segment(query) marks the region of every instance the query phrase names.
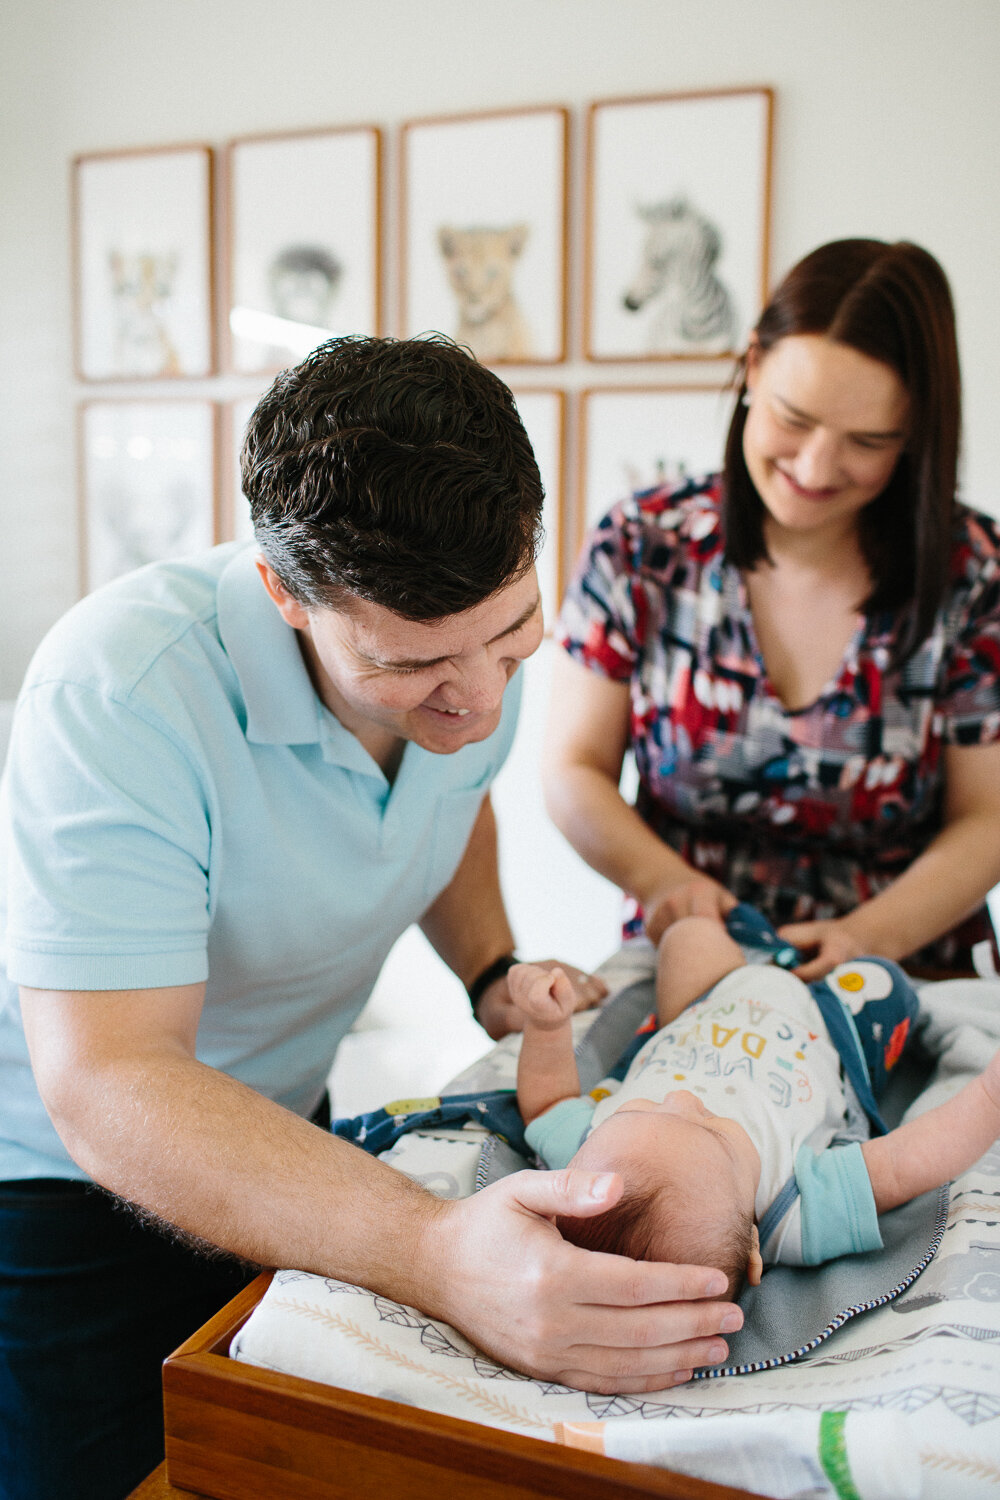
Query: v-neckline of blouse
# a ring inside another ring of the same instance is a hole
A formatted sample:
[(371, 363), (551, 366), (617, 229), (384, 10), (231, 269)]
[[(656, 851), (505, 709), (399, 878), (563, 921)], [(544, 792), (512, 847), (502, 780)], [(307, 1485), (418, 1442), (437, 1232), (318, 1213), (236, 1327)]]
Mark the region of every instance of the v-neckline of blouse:
[(771, 681), (757, 635), (747, 586), (741, 570), (733, 564), (723, 563), (725, 570), (734, 575), (738, 602), (753, 660), (757, 668), (760, 691), (780, 710), (784, 717), (795, 719), (807, 716), (844, 691), (844, 676), (857, 674), (859, 656), (869, 628), (869, 619), (864, 614), (850, 637), (835, 669), (811, 702), (793, 709), (787, 705)]

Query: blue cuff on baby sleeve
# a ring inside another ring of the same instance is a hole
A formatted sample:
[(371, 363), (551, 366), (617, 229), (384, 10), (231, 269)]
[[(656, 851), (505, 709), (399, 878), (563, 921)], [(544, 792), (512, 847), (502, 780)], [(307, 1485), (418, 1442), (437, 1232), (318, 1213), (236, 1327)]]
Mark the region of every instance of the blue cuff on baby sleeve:
[(795, 1173), (801, 1199), (802, 1260), (804, 1264), (817, 1264), (844, 1254), (855, 1254), (883, 1247), (872, 1187), (860, 1144), (855, 1142), (846, 1146), (829, 1148), (817, 1155), (808, 1147), (802, 1147), (796, 1156)]
[(561, 1101), (531, 1122), (525, 1130), (525, 1137), (529, 1145), (550, 1169), (564, 1168), (579, 1148), (591, 1125), (595, 1104), (592, 1098), (585, 1096)]

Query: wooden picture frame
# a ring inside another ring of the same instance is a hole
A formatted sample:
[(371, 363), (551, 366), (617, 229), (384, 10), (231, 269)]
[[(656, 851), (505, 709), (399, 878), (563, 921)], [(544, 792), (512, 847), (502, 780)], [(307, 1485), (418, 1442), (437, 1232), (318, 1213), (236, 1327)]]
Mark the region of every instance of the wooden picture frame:
[(662, 360), (730, 358), (743, 352), (768, 288), (773, 90), (762, 87), (596, 101), (588, 110), (584, 316), (585, 356), (591, 360)]
[(253, 531), (248, 501), (242, 491), (240, 456), (246, 426), (253, 411), (264, 393), (263, 389), (258, 395), (239, 398), (226, 404), (224, 411), (224, 458), (222, 478), (222, 502), (220, 508), (220, 539), (246, 542), (253, 539)]
[(546, 632), (550, 632), (557, 613), (564, 581), (563, 553), (565, 540), (566, 398), (564, 390), (552, 387), (517, 386), (511, 388), (520, 415), (537, 460), (545, 494), (543, 510), (544, 537), (536, 563)]
[(84, 593), (149, 562), (179, 557), (213, 546), (218, 538), (217, 510), (218, 410), (214, 403), (200, 399), (134, 397), (120, 400), (96, 399), (81, 403), (78, 409), (78, 463), (80, 511), (80, 586)]
[(226, 293), (226, 363), (239, 374), (272, 371), (297, 363), (327, 338), (348, 334), (379, 335), (382, 330), (382, 184), (383, 134), (377, 126), (362, 126), (243, 137), (229, 142), (226, 151), (228, 219)]
[(732, 388), (719, 384), (651, 384), (638, 386), (594, 386), (580, 392), (580, 454), (576, 510), (576, 547), (613, 504), (638, 490), (720, 470), (735, 397)]
[(566, 342), (568, 173), (568, 111), (558, 105), (527, 109), (412, 120), (402, 126), (400, 172), (400, 324), (405, 337), (441, 331), (467, 346), (485, 365), (550, 364), (565, 360)]
[(214, 159), (210, 146), (190, 145), (77, 155), (72, 163), (72, 204), (75, 368), (80, 380), (114, 381), (200, 377), (213, 374), (216, 364), (213, 310), (213, 197)]

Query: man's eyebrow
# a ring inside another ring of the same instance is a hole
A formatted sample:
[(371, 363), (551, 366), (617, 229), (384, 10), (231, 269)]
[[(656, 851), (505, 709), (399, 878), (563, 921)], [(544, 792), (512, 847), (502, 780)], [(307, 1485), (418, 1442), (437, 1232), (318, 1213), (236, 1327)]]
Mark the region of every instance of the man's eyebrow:
[[(878, 440), (894, 440), (902, 438), (905, 434), (902, 429), (896, 430), (875, 431), (859, 430), (850, 435), (854, 436)], [(803, 411), (795, 406), (779, 393), (775, 393), (777, 399), (790, 415), (807, 422), (815, 424), (817, 419), (812, 415)]]
[[(367, 658), (376, 666), (388, 669), (407, 670), (434, 666), (450, 659), (448, 654), (432, 658), (394, 658), (390, 659), (372, 656)], [(484, 644), (491, 645), (520, 630), (536, 614), (541, 602), (540, 595), (536, 595), (533, 601), (516, 620), (506, 627)]]

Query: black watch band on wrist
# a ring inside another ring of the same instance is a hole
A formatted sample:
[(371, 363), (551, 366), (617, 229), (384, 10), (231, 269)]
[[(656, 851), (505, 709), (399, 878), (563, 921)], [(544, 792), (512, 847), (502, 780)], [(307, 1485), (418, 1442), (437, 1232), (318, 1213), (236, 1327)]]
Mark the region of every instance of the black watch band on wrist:
[(511, 952), (500, 956), (491, 962), (467, 987), (467, 991), (471, 1007), (474, 1014), (477, 1005), (487, 988), (494, 982), (505, 975), (519, 961)]

